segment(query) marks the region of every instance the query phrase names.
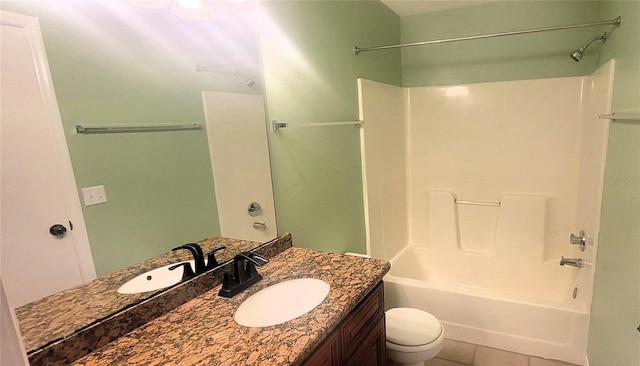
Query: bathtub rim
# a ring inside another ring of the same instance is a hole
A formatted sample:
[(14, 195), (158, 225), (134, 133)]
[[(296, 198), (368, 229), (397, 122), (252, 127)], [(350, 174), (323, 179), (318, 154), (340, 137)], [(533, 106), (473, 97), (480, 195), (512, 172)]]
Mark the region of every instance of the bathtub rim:
[(467, 294), (472, 296), (485, 297), (494, 300), (499, 300), (519, 304), (527, 304), (556, 309), (560, 309), (581, 314), (589, 314), (587, 299), (583, 296), (574, 303), (558, 301), (546, 299), (538, 299), (533, 297), (507, 291), (493, 290), (480, 287), (465, 285), (449, 282), (437, 282), (412, 278), (394, 274), (394, 267), (399, 257), (414, 249), (422, 249), (424, 246), (416, 245), (407, 245), (402, 250), (389, 260), (391, 267), (390, 271), (385, 276), (382, 280), (419, 286), (441, 291), (450, 291)]

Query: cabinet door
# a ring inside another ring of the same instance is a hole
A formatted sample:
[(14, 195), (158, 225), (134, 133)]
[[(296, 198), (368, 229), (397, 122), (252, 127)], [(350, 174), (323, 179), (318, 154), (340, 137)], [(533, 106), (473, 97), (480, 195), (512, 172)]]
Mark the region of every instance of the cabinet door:
[(338, 366), (342, 364), (341, 355), (341, 350), (339, 332), (334, 331), (320, 346), (312, 355), (312, 356), (302, 364), (306, 366)]
[(385, 324), (385, 320), (383, 316), (377, 323), (371, 331), (365, 338), (361, 344), (357, 347), (352, 355), (345, 364), (347, 366), (380, 366), (386, 364), (386, 347)]
[(374, 325), (384, 314), (384, 303), (383, 284), (379, 283), (371, 292), (356, 308), (353, 312), (351, 312), (343, 322), (341, 328), (343, 351), (343, 356), (346, 360), (362, 342), (363, 344), (365, 338)]
[(384, 310), (384, 300), (383, 285), (381, 281), (356, 307), (320, 345), (302, 365), (309, 366), (342, 365), (365, 366), (386, 366), (386, 340)]

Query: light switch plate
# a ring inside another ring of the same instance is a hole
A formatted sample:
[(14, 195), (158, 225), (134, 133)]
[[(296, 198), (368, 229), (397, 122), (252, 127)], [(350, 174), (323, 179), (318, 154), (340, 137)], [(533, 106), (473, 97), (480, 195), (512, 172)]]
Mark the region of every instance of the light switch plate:
[(87, 187), (82, 189), (85, 206), (88, 206), (107, 202), (107, 198), (103, 184), (99, 186)]

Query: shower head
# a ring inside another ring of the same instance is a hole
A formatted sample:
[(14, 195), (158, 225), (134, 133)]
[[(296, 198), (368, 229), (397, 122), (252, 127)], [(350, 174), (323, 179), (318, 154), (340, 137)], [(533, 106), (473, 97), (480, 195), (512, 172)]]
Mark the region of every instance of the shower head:
[(245, 74), (241, 72), (237, 69), (235, 69), (231, 72), (220, 71), (220, 69), (225, 67), (229, 65), (217, 66), (207, 66), (195, 65), (195, 72), (215, 72), (228, 75), (231, 75), (236, 78), (245, 78), (244, 82), (246, 86), (250, 88), (256, 86), (256, 81), (250, 78)]
[(253, 87), (256, 83), (255, 81), (249, 78), (244, 74), (239, 71), (237, 69), (233, 71), (233, 76), (236, 77), (241, 77), (245, 78), (245, 85), (248, 87)]
[(591, 39), (583, 45), (580, 49), (573, 51), (570, 55), (570, 56), (574, 61), (579, 62), (582, 58), (583, 54), (586, 49), (591, 43), (595, 41), (600, 40), (605, 44), (607, 39), (608, 35), (606, 31), (602, 36), (598, 36)]
[(581, 59), (583, 55), (583, 50), (576, 50), (570, 54), (570, 56), (574, 61), (579, 62)]

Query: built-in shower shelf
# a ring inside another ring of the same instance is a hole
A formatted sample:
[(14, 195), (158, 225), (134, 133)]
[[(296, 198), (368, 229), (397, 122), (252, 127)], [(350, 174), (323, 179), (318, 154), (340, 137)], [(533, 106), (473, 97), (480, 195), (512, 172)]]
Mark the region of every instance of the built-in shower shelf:
[(609, 114), (602, 114), (598, 117), (601, 119), (622, 120), (640, 120), (640, 110), (625, 110), (627, 111), (613, 112)]

